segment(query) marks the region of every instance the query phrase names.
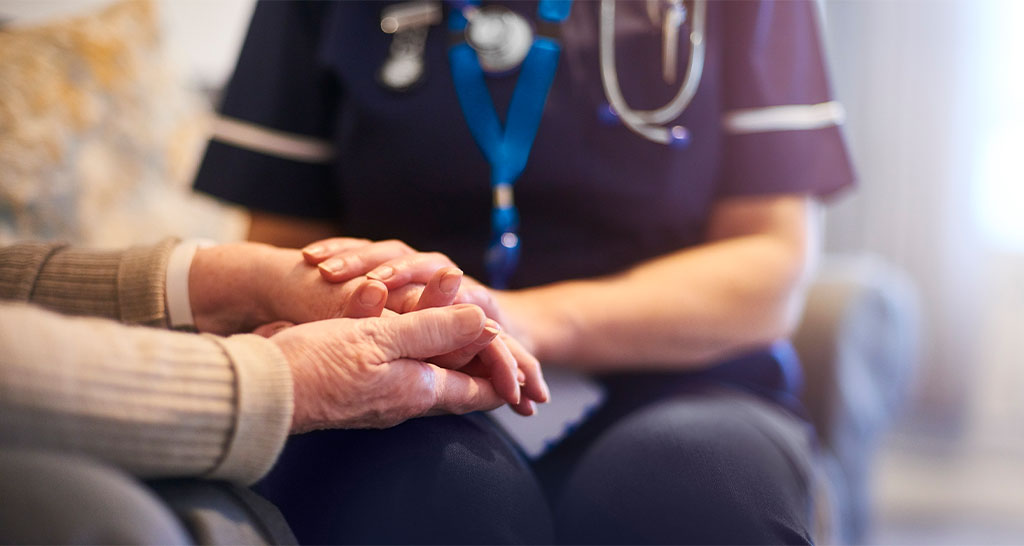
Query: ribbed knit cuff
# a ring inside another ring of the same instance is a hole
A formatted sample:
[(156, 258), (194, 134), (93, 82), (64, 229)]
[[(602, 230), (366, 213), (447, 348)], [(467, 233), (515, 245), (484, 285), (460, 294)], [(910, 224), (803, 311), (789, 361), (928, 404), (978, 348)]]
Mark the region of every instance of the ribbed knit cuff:
[(293, 408), (293, 389), (291, 371), (286, 359), (273, 343), (257, 335), (247, 334), (224, 338), (203, 334), (219, 343), (228, 355), (234, 367), (237, 385), (236, 422), (223, 459), (207, 476), (215, 478), (225, 478), (252, 484), (269, 471), (283, 447), (290, 430)]
[(68, 247), (55, 251), (42, 266), (36, 278), (30, 302), (64, 314), (99, 317), (119, 320), (117, 284), (117, 274), (122, 252), (89, 250)]
[(40, 271), (51, 255), (65, 245), (50, 243), (24, 243), (0, 249), (0, 299), (5, 300), (27, 302), (32, 295), (35, 285), (36, 278)]
[(170, 238), (162, 241), (155, 246), (130, 248), (124, 252), (118, 269), (117, 284), (119, 310), (119, 319), (125, 323), (161, 327), (169, 327), (166, 308), (165, 293), (167, 262), (173, 249), (178, 243), (178, 239)]
[(61, 248), (40, 246), (35, 248), (20, 244), (17, 248), (26, 247), (23, 252), (32, 252), (24, 259), (43, 260), (36, 267), (22, 267), (32, 275), (26, 280), (16, 280), (19, 285), (11, 287), (13, 291), (26, 290), (20, 284), (33, 283), (28, 301), (65, 314), (108, 318), (131, 324), (166, 327), (167, 320), (164, 296), (167, 258), (178, 240), (166, 239), (156, 245), (132, 248), (122, 251), (101, 251), (93, 249)]

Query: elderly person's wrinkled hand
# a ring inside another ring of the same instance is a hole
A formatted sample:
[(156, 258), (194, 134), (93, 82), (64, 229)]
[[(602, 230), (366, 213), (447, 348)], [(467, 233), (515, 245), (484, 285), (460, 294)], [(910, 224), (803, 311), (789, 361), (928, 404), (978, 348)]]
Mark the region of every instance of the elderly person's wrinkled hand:
[(505, 402), (489, 380), (446, 368), (444, 362), (428, 361), (433, 355), (446, 354), (467, 347), (487, 346), (498, 334), (478, 307), (471, 305), (456, 305), (376, 318), (327, 320), (281, 329), (270, 338), (283, 352), (293, 371), (295, 409), (293, 414), (292, 433), (324, 428), (386, 428), (415, 417), (444, 413), (460, 414), (496, 408)]

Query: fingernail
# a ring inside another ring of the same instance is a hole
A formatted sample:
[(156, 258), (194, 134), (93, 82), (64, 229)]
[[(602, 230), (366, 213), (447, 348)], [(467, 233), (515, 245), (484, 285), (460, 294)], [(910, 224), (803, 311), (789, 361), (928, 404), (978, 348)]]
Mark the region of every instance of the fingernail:
[(342, 258), (333, 258), (323, 262), (318, 265), (319, 269), (330, 274), (339, 274), (345, 270), (345, 260)]
[(521, 387), (517, 384), (515, 388), (515, 397), (514, 404), (517, 405), (521, 402), (522, 398)]
[(386, 290), (381, 289), (381, 287), (373, 282), (362, 286), (360, 290), (359, 299), (360, 303), (368, 307), (379, 305), (386, 295)]
[(463, 272), (457, 268), (453, 270), (445, 273), (442, 277), (439, 283), (439, 287), (442, 292), (449, 295), (453, 293), (457, 290), (460, 283)]
[(320, 258), (326, 251), (326, 247), (320, 244), (314, 244), (306, 247), (302, 249), (303, 253), (313, 257)]
[(492, 319), (487, 319), (485, 323), (484, 330), (490, 334), (496, 336), (500, 333), (501, 329), (500, 325)]
[(395, 272), (393, 268), (389, 266), (381, 266), (368, 273), (366, 277), (372, 278), (378, 280), (385, 281), (389, 279), (393, 276)]
[(524, 372), (521, 369), (517, 369), (517, 379), (520, 386), (525, 386), (526, 381), (526, 377)]

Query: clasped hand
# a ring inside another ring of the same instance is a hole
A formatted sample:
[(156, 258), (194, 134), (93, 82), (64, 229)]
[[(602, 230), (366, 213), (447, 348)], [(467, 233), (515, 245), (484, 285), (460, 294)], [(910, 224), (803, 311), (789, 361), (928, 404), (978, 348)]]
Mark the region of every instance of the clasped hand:
[[(399, 271), (396, 279), (383, 280), (358, 273), (345, 278), (320, 276), (313, 254), (250, 243), (214, 247), (198, 251), (190, 273), (190, 298), (198, 330), (223, 334), (253, 331), (270, 338), (281, 350), (292, 369), (295, 399), (292, 432), (323, 428), (379, 428), (392, 426), (410, 418), (440, 413), (463, 413), (492, 409), (507, 402), (521, 415), (534, 414), (534, 402), (546, 402), (549, 395), (538, 362), (476, 304), (452, 304), (459, 295), (464, 274), (449, 261), (436, 260)], [(394, 242), (376, 243), (355, 239), (333, 239), (326, 242), (371, 266), (382, 264), (382, 250), (398, 246)]]

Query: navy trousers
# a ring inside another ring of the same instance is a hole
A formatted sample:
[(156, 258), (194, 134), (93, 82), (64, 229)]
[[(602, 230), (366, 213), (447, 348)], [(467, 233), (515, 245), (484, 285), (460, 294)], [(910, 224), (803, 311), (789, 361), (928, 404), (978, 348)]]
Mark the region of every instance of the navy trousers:
[(322, 431), (291, 438), (276, 467), (257, 489), (280, 508), (301, 543), (480, 544), (811, 544), (811, 449), (809, 428), (802, 420), (770, 401), (736, 389), (712, 385), (693, 385), (650, 401), (625, 390), (611, 393), (608, 403), (580, 429), (539, 461), (528, 463), (497, 426), (483, 415), (420, 418), (383, 431)]

